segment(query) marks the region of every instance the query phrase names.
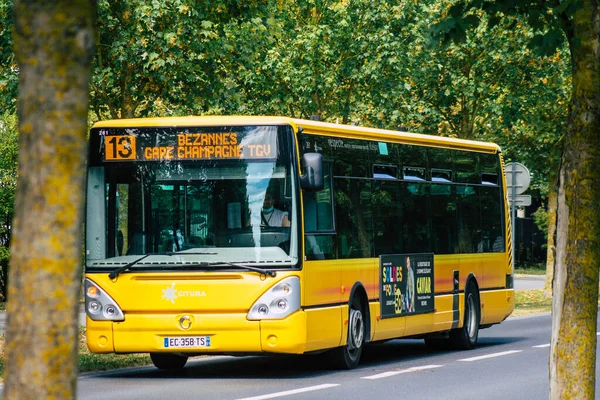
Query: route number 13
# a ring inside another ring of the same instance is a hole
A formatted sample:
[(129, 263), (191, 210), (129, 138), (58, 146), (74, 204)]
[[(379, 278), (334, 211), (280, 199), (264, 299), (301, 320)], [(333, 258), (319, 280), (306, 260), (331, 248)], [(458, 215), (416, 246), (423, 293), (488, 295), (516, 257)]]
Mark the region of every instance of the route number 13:
[(136, 160), (136, 140), (135, 136), (107, 136), (105, 139), (105, 160)]

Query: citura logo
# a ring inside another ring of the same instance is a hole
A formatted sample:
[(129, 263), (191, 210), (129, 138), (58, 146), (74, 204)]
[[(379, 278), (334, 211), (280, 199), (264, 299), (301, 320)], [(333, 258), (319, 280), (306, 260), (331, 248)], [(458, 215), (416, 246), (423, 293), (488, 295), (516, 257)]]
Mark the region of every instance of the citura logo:
[(162, 290), (163, 294), (161, 298), (165, 299), (173, 304), (174, 304), (176, 299), (180, 297), (205, 297), (206, 295), (205, 291), (201, 290), (184, 290), (180, 291), (175, 287), (175, 283), (173, 281), (172, 285)]
[(172, 285), (162, 290), (163, 294), (162, 298), (167, 300), (174, 304), (175, 300), (178, 296), (177, 295), (177, 290), (175, 287), (175, 283), (172, 283)]

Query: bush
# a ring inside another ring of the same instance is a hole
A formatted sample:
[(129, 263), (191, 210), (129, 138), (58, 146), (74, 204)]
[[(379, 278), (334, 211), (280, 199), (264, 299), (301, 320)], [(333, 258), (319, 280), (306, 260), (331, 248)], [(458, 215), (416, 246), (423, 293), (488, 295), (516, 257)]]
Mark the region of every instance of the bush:
[(543, 232), (546, 240), (548, 239), (548, 228), (549, 220), (548, 213), (544, 205), (542, 205), (532, 214), (534, 222), (539, 230)]

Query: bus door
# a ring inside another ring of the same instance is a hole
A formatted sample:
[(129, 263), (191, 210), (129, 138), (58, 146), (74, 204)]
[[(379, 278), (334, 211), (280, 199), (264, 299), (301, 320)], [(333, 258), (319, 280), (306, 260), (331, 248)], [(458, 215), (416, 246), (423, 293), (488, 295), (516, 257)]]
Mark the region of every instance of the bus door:
[(333, 205), (333, 197), (331, 185), (330, 163), (324, 162), (324, 188), (318, 192), (303, 191), (304, 239), (304, 279), (303, 284), (304, 302), (307, 318), (307, 351), (326, 347), (339, 346), (341, 341), (342, 325), (342, 317), (340, 307), (342, 301), (341, 280), (341, 264), (337, 257)]

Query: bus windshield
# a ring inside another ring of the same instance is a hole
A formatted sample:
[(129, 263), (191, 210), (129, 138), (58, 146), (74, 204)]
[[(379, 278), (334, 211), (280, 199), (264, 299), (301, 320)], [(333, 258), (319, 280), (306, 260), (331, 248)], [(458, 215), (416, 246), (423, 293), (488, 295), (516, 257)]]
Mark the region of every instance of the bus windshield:
[(296, 173), (293, 165), (291, 128), (272, 126), (247, 127), (189, 128), (184, 130), (175, 128), (101, 129), (92, 130), (87, 202), (86, 251), (88, 269), (108, 269), (129, 263), (142, 255), (153, 254), (157, 257), (147, 257), (132, 268), (136, 270), (189, 268), (194, 263), (239, 263), (270, 268), (278, 266), (295, 266), (298, 260), (297, 207)]

